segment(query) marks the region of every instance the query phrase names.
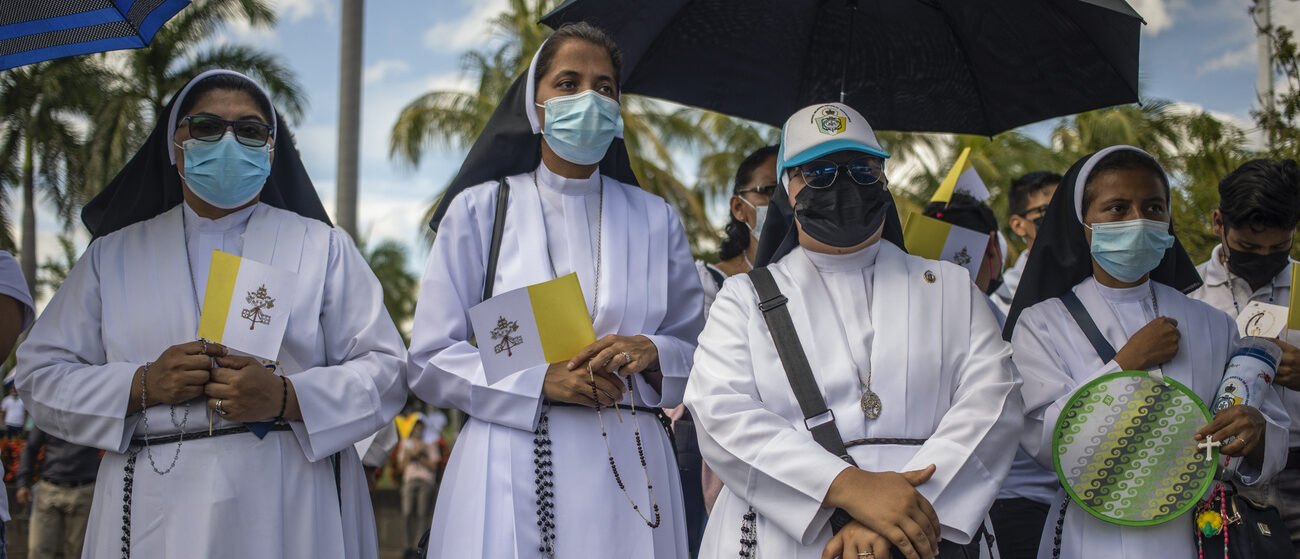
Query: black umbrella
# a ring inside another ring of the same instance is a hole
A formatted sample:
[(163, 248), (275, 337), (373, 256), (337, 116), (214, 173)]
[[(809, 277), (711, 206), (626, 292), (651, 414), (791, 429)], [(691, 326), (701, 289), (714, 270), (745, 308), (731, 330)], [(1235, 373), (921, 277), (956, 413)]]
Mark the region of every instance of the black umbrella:
[(1139, 35), (1142, 18), (1121, 0), (568, 0), (541, 21), (554, 28), (568, 22), (586, 21), (609, 31), (625, 53), (623, 90), (780, 126), (795, 110), (815, 103), (840, 99), (862, 112), (876, 129), (989, 135), (1048, 118), (1137, 101)]

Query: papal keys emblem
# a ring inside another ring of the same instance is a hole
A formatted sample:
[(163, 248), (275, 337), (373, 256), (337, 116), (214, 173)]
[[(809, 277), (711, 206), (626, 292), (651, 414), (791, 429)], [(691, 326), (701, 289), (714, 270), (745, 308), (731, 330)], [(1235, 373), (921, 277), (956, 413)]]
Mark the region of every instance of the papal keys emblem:
[(250, 321), (250, 330), (253, 330), (258, 324), (269, 325), (272, 317), (265, 311), (274, 308), (275, 299), (270, 296), (264, 283), (258, 289), (248, 292), (246, 296), (246, 301), (250, 308), (243, 309), (240, 314), (241, 318)]
[(502, 352), (506, 352), (508, 357), (513, 355), (512, 350), (523, 343), (523, 338), (520, 336), (512, 336), (518, 329), (518, 324), (514, 321), (508, 321), (503, 317), (499, 317), (497, 325), (491, 332), (491, 335), (494, 340), (501, 340), (494, 347), (494, 352), (498, 354)]
[(819, 132), (828, 135), (836, 135), (844, 131), (849, 120), (847, 116), (839, 108), (832, 105), (825, 105), (815, 110), (813, 114), (813, 122), (817, 125)]

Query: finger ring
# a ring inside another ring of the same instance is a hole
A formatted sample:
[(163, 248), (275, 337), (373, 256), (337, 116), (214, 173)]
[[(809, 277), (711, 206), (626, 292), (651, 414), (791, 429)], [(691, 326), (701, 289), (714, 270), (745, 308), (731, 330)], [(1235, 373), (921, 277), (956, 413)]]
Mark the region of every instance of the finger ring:
[(228, 414), (229, 412), (223, 409), (222, 404), (222, 399), (216, 399), (214, 407), (214, 411), (220, 415), (224, 416)]
[(874, 558), (874, 554), (875, 553), (867, 551), (869, 552), (861, 552), (857, 554), (857, 557), (869, 557)]
[(624, 351), (618, 354), (623, 357), (625, 361), (623, 365), (625, 366), (629, 364), (633, 361), (633, 358), (628, 352)]

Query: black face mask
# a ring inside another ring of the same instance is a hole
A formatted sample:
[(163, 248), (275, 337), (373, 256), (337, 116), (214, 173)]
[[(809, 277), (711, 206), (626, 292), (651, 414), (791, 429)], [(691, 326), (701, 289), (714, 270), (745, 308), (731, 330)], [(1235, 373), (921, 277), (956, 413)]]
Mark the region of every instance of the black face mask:
[(855, 246), (864, 242), (879, 230), (892, 206), (892, 198), (881, 184), (863, 186), (855, 183), (847, 177), (838, 177), (831, 186), (821, 189), (806, 186), (796, 195), (794, 209), (798, 221), (804, 232), (814, 239), (831, 246), (843, 248)]
[(1288, 258), (1289, 252), (1285, 250), (1262, 255), (1251, 252), (1239, 251), (1230, 247), (1225, 241), (1223, 245), (1229, 252), (1227, 263), (1230, 271), (1248, 282), (1253, 289), (1271, 282), (1273, 278), (1283, 271), (1289, 262)]

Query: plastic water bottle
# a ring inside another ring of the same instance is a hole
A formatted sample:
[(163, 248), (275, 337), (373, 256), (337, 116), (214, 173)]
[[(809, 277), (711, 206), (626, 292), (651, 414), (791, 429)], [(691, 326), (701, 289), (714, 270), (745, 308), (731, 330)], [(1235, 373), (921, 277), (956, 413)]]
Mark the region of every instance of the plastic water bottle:
[[(1282, 356), (1282, 349), (1269, 338), (1252, 336), (1241, 338), (1237, 351), (1233, 355), (1226, 366), (1223, 379), (1210, 408), (1211, 414), (1216, 415), (1223, 410), (1236, 405), (1244, 405), (1258, 408), (1263, 400), (1265, 390), (1269, 390)], [(1236, 472), (1242, 457), (1233, 457), (1225, 462), (1225, 466), (1221, 474), (1224, 479)]]

